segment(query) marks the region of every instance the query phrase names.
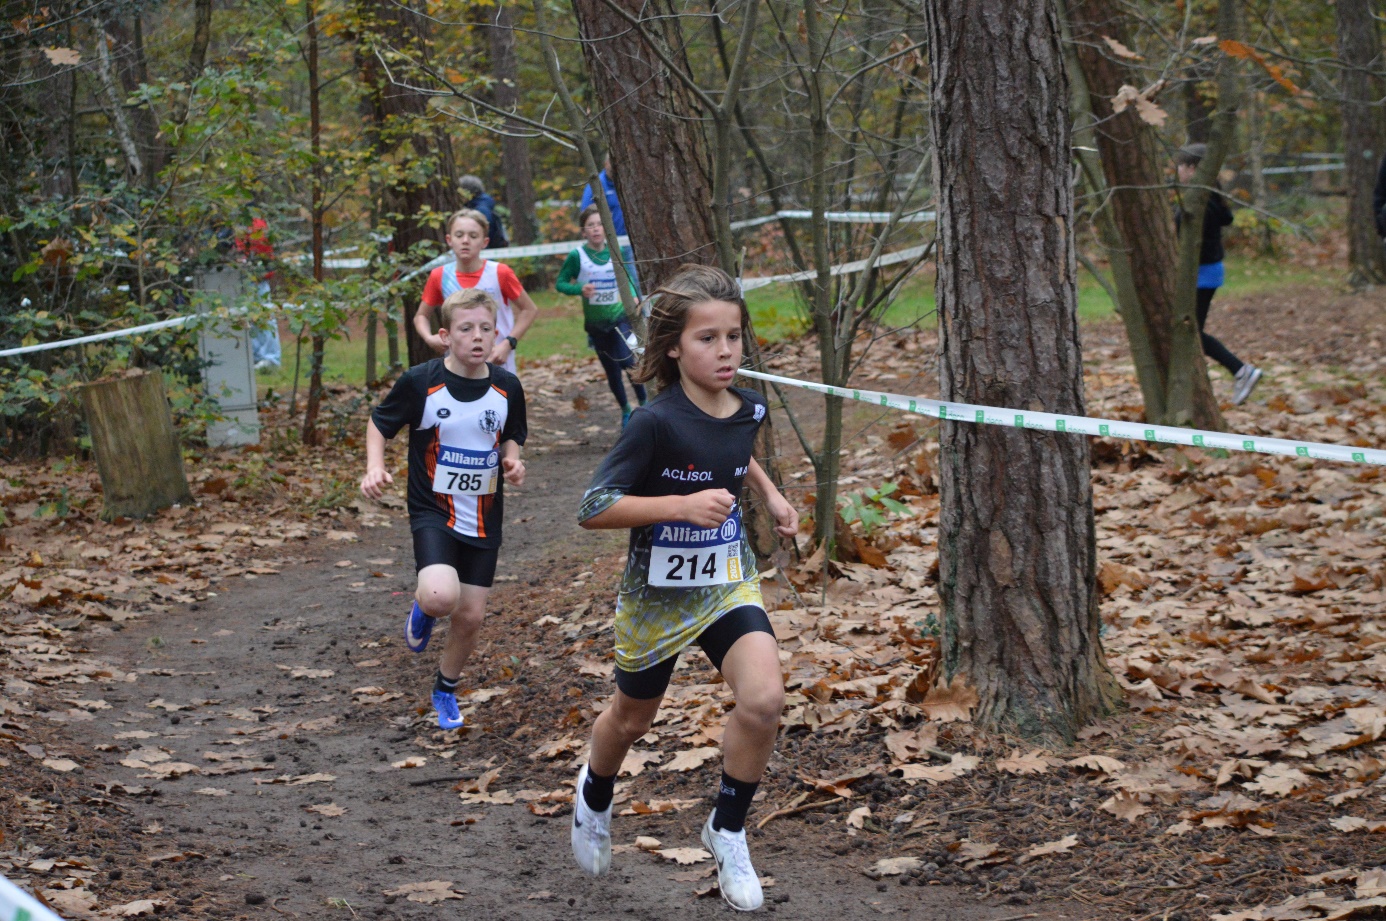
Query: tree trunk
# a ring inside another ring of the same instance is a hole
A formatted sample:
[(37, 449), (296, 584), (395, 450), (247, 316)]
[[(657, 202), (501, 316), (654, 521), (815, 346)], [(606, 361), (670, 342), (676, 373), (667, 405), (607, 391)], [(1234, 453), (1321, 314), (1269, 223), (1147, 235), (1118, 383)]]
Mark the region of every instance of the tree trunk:
[[(324, 219), (323, 188), (324, 174), (321, 150), (321, 122), (318, 33), (316, 18), (316, 2), (309, 0), (306, 7), (306, 52), (310, 111), (311, 195), (310, 206), (312, 259), (314, 280), (320, 288), (324, 278)], [(315, 446), (318, 442), (317, 422), (322, 398), (322, 375), (325, 341), (320, 329), (321, 318), (309, 316), (308, 320), (316, 327), (312, 339), (313, 348), (309, 390), (301, 434), (302, 443)]]
[[(1110, 53), (1104, 36), (1126, 44), (1129, 40), (1125, 16), (1116, 0), (1069, 0), (1067, 10), (1074, 40), (1074, 47), (1089, 92), (1089, 103), (1095, 119), (1094, 132), (1106, 183), (1111, 195), (1112, 219), (1124, 244), (1143, 317), (1144, 333), (1160, 377), (1149, 381), (1150, 367), (1145, 368), (1141, 386), (1143, 393), (1168, 390), (1173, 348), (1178, 244), (1165, 190), (1166, 184), (1156, 129), (1141, 121), (1134, 106), (1115, 114), (1111, 101), (1123, 84), (1140, 85), (1140, 77)], [(1201, 382), (1193, 380), (1191, 419), (1181, 423), (1207, 429), (1219, 429), (1224, 425), (1204, 369)], [(1152, 422), (1168, 422), (1169, 403), (1163, 399), (1156, 405), (1146, 402), (1146, 419)]]
[[(528, 245), (539, 241), (539, 227), (535, 209), (536, 200), (528, 137), (521, 136), (527, 129), (517, 122), (509, 121), (505, 124), (506, 134), (501, 137), (502, 155), (501, 159), (505, 178), (505, 201), (510, 214), (512, 244)], [(487, 29), (490, 48), (491, 70), (495, 82), (492, 89), (493, 101), (498, 109), (514, 110), (519, 100), (519, 67), (516, 53), (512, 10), (509, 5), (499, 4)], [(546, 287), (549, 282), (541, 263), (535, 262), (536, 269), (522, 280), (527, 287)]]
[(1374, 0), (1337, 0), (1336, 9), (1339, 59), (1342, 67), (1343, 133), (1348, 203), (1349, 281), (1355, 288), (1386, 282), (1386, 250), (1376, 229), (1372, 205), (1378, 165), (1386, 151), (1386, 133), (1378, 100), (1382, 98), (1382, 81), (1376, 77), (1382, 66), (1382, 42), (1377, 20), (1373, 14)]
[[(600, 0), (573, 0), (588, 74), (601, 105), (600, 116), (613, 166), (611, 178), (617, 187), (643, 290), (653, 291), (683, 263), (718, 264), (715, 229), (711, 208), (712, 166), (696, 101), (688, 88), (669, 74), (637, 30)], [(661, 43), (677, 61), (685, 61), (676, 12), (663, 0), (653, 4), (637, 0), (616, 0), (617, 5), (643, 20), (642, 28), (651, 41)]]
[(191, 502), (192, 498), (186, 478), (180, 447), (160, 371), (134, 371), (125, 376), (84, 385), (79, 389), (105, 496), (102, 517), (108, 520), (118, 517), (142, 518), (173, 504)]
[[(377, 45), (384, 50), (397, 49), (407, 58), (428, 61), (429, 19), (392, 0), (357, 0), (357, 14), (362, 26), (356, 58), (358, 72), (366, 93), (367, 130), (377, 158), (396, 160), (396, 173), (385, 181), (381, 197), (382, 217), (394, 226), (392, 249), (401, 253), (424, 241), (441, 241), (445, 231), (418, 215), (429, 213), (445, 216), (458, 208), (457, 176), (449, 139), (442, 129), (428, 128), (426, 98), (407, 87), (393, 84), (375, 54)], [(418, 337), (412, 322), (420, 301), (418, 292), (405, 292), (399, 299), (410, 366), (436, 358), (433, 350)], [(401, 142), (404, 137), (411, 139), (407, 148)], [(407, 69), (399, 79), (409, 79)]]
[[(943, 399), (1059, 413), (1083, 414), (1083, 373), (1077, 323), (1068, 90), (1058, 18), (1050, 0), (929, 0), (926, 9), (930, 55), (939, 262), (937, 283)], [(1096, 560), (1088, 440), (1067, 435), (985, 425), (941, 422), (940, 586), (944, 625), (944, 666), (949, 677), (965, 675), (980, 695), (976, 722), (1028, 736), (1072, 740), (1080, 727), (1109, 712), (1116, 698), (1115, 684), (1102, 656), (1095, 577)]]

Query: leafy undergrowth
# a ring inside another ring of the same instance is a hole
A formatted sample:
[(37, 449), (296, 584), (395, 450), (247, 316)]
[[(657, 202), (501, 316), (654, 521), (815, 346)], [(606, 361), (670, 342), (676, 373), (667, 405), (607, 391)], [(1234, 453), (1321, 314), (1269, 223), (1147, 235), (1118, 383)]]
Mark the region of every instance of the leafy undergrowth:
[[(842, 481), (854, 498), (852, 562), (833, 563), (825, 592), (818, 558), (785, 564), (766, 582), (789, 692), (783, 735), (752, 824), (772, 838), (793, 827), (792, 847), (854, 857), (865, 872), (903, 885), (961, 885), (1023, 905), (1040, 898), (1074, 898), (1104, 918), (1341, 919), (1386, 908), (1382, 859), (1386, 716), (1386, 475), (1378, 468), (1097, 441), (1092, 454), (1105, 646), (1113, 672), (1127, 692), (1126, 710), (1083, 731), (1079, 745), (1060, 753), (978, 730), (968, 721), (977, 697), (965, 684), (938, 678), (936, 449), (927, 419), (859, 414)], [(101, 710), (100, 685), (124, 678), (83, 651), (83, 620), (126, 621), (207, 596), (233, 578), (268, 577), (307, 553), (308, 538), (351, 539), (362, 528), (401, 524), (399, 511), (355, 499), (358, 452), (347, 440), (314, 452), (272, 438), (266, 451), (191, 457), (188, 470), (200, 503), (144, 522), (99, 522), (93, 467), (11, 467), (0, 498), (9, 521), (0, 562), (0, 643), (6, 648), (0, 734), (12, 747), (0, 767), (51, 777), (76, 765), (32, 744), (30, 735)], [(609, 694), (611, 589), (620, 555), (541, 567), (515, 588), (505, 639), (479, 660), (463, 705), (475, 729), (459, 738), (438, 733), (412, 708), (396, 720), (413, 730), (418, 759), (447, 759), (474, 775), (457, 786), (468, 807), (523, 801), (539, 816), (565, 810), (592, 718)], [(1312, 320), (1289, 316), (1293, 299), (1255, 306), (1261, 326), (1287, 333), (1302, 321), (1318, 330), (1258, 347), (1268, 376), (1249, 405), (1226, 410), (1236, 432), (1386, 446), (1386, 362), (1379, 344), (1351, 330), (1382, 329), (1380, 302), (1338, 297)], [(715, 761), (730, 696), (698, 656), (687, 656), (655, 727), (623, 766), (617, 811), (700, 818), (702, 788), (686, 789), (692, 769)], [(1140, 403), (1114, 326), (1086, 328), (1088, 413), (1135, 419)], [(933, 334), (919, 333), (877, 349), (856, 382), (876, 389), (936, 393)], [(526, 368), (526, 387), (553, 444), (572, 437), (558, 424), (582, 411), (568, 402), (574, 377), (595, 378), (595, 367), (565, 360)], [(798, 343), (771, 359), (772, 370), (810, 376), (812, 343)], [(508, 706), (508, 685), (523, 660), (552, 678)], [(82, 900), (84, 867), (46, 867), (63, 899)], [(5, 814), (42, 816), (46, 804), (23, 793)], [(683, 852), (665, 858), (694, 864), (689, 880), (711, 876), (705, 857)], [(354, 706), (379, 707), (394, 690), (362, 687)], [(1323, 361), (1322, 344), (1336, 336), (1357, 346)], [(158, 752), (138, 763), (159, 784)], [(387, 666), (405, 652), (385, 646), (377, 653)], [(10, 854), (11, 866), (33, 869), (29, 855)], [(806, 475), (791, 464), (785, 472), (791, 487)], [(37, 699), (64, 701), (40, 713)]]

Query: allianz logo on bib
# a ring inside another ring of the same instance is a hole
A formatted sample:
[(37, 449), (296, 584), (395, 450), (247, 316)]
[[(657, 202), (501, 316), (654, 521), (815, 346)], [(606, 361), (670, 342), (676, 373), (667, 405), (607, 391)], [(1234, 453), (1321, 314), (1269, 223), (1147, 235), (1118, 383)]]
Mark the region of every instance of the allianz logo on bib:
[(450, 467), (490, 468), (498, 465), (498, 451), (474, 451), (466, 449), (446, 446), (441, 446), (439, 452), (438, 463)]
[(711, 544), (726, 544), (737, 540), (740, 532), (739, 519), (735, 514), (718, 527), (705, 529), (682, 523), (672, 522), (659, 523), (655, 536), (655, 543), (662, 546), (699, 546)]
[(665, 467), (662, 474), (663, 477), (684, 482), (710, 482), (713, 478), (712, 471), (697, 471), (691, 463), (686, 470)]

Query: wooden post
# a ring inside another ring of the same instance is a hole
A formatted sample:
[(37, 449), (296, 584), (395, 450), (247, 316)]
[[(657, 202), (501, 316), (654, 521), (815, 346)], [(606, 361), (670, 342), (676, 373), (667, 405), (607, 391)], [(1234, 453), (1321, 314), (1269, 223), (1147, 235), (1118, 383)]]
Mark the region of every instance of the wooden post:
[(120, 516), (142, 518), (174, 503), (190, 503), (192, 498), (185, 475), (179, 442), (174, 427), (161, 373), (142, 370), (81, 386), (80, 393), (97, 461), (105, 499), (102, 517), (109, 520)]

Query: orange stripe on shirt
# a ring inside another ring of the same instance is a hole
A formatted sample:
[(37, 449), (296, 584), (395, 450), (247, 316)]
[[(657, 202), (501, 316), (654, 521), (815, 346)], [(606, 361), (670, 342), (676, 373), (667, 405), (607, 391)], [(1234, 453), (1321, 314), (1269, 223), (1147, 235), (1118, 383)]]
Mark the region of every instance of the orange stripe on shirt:
[(427, 395), (431, 395), (443, 389), (447, 385), (444, 383), (440, 383), (428, 389)]
[(494, 390), (504, 398), (508, 399), (508, 393), (494, 384), (491, 385), (493, 390)]

